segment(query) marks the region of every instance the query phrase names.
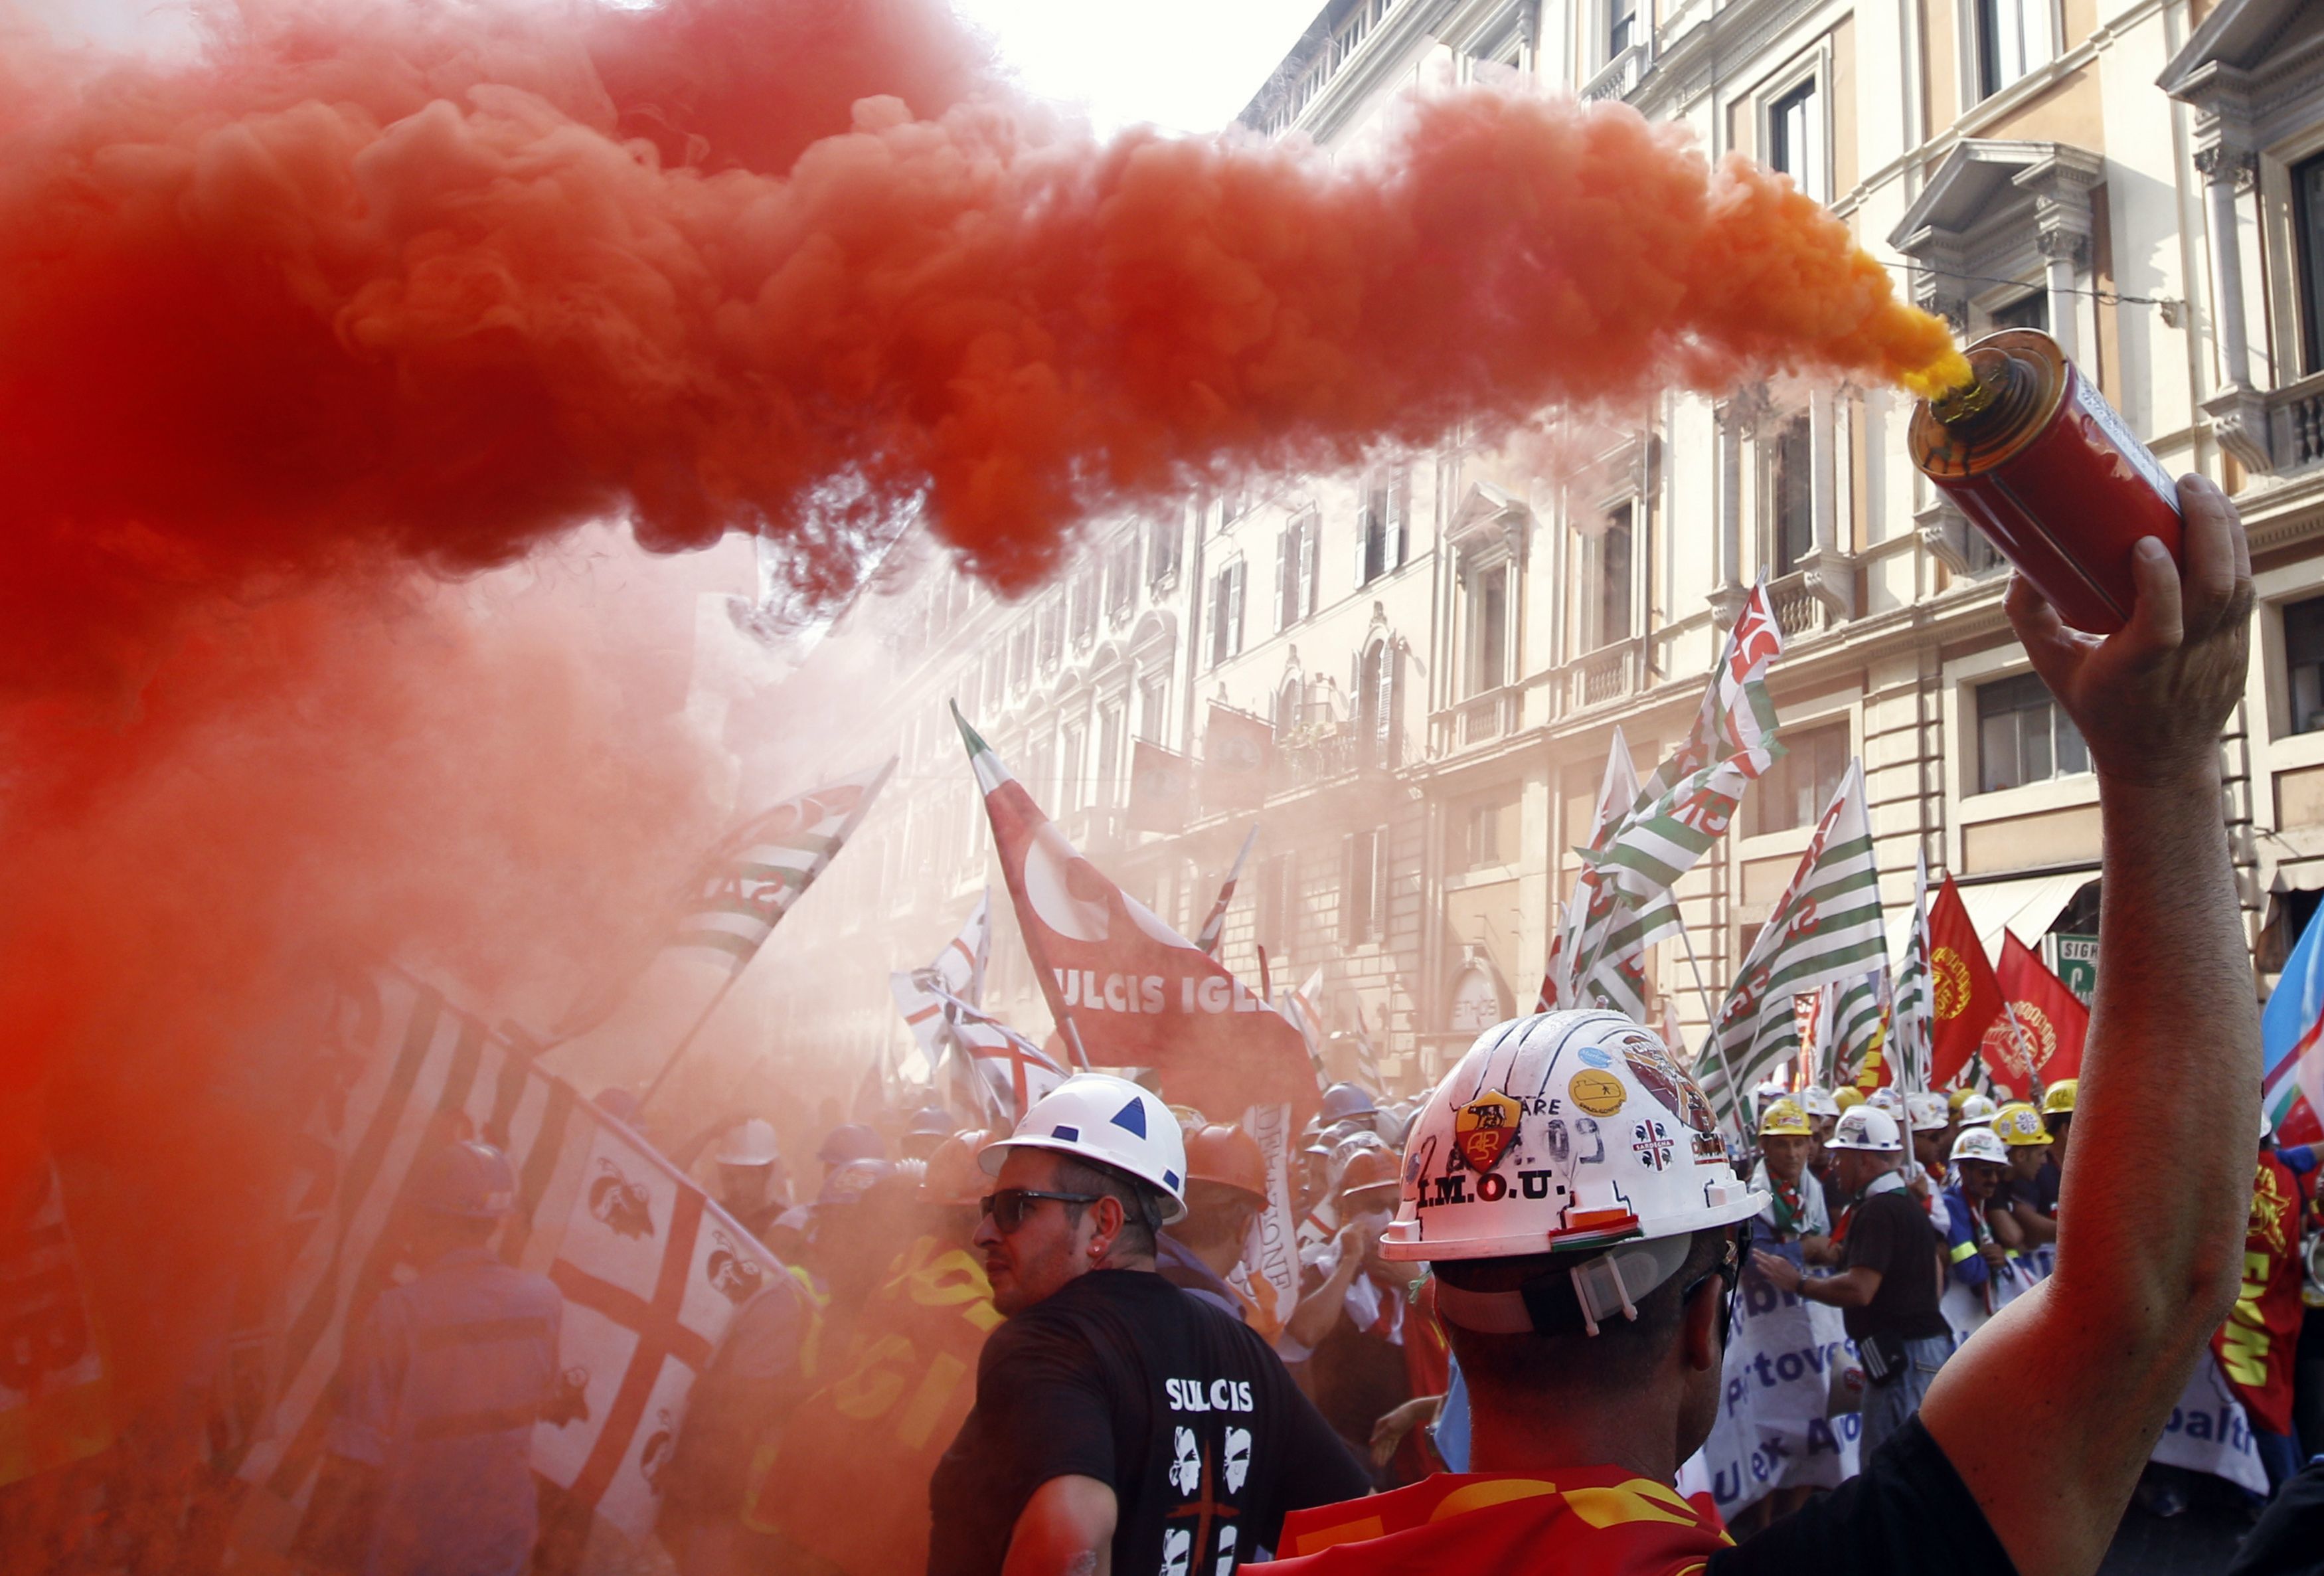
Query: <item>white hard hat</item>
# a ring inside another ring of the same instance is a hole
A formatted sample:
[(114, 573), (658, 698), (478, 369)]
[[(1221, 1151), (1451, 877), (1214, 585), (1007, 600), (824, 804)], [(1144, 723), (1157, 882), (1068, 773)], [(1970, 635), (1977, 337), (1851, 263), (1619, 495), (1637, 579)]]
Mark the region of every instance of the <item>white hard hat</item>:
[(1998, 1114), (1998, 1108), (1989, 1097), (1980, 1092), (1971, 1092), (1961, 1101), (1957, 1115), (1962, 1124), (1988, 1123)]
[(1983, 1161), (2005, 1166), (2010, 1163), (2006, 1147), (1989, 1126), (1978, 1125), (1966, 1128), (1957, 1137), (1951, 1147), (1950, 1158), (1956, 1163), (1965, 1160)]
[(774, 1164), (780, 1157), (776, 1133), (771, 1124), (761, 1119), (749, 1119), (729, 1129), (722, 1138), (715, 1157), (718, 1164), (731, 1166), (763, 1166)]
[(1902, 1146), (1901, 1131), (1895, 1118), (1869, 1102), (1853, 1107), (1840, 1116), (1826, 1148), (1887, 1153), (1900, 1152)]
[(1831, 1092), (1820, 1086), (1812, 1085), (1801, 1092), (1801, 1101), (1805, 1112), (1812, 1117), (1838, 1117), (1840, 1109)]
[(1893, 1086), (1884, 1086), (1874, 1091), (1865, 1103), (1899, 1119), (1904, 1115), (1904, 1099)]
[(1914, 1131), (1935, 1131), (1942, 1129), (1950, 1123), (1952, 1114), (1947, 1099), (1942, 1095), (1931, 1092), (1914, 1092), (1907, 1095), (1905, 1101), (1909, 1125)]
[(1750, 1217), (1766, 1203), (1735, 1174), (1708, 1101), (1653, 1031), (1615, 1012), (1567, 1010), (1524, 1017), (1485, 1032), (1416, 1112), (1407, 1140), (1397, 1218), (1381, 1238), (1380, 1256), (1392, 1261), (1447, 1260), (1527, 1256), (1558, 1249), (1598, 1247), (1628, 1239), (1672, 1239)]
[(1183, 1218), (1185, 1159), (1183, 1130), (1178, 1120), (1157, 1095), (1125, 1079), (1104, 1074), (1084, 1073), (1074, 1074), (1031, 1105), (1010, 1136), (985, 1147), (978, 1157), (983, 1172), (997, 1175), (1010, 1147), (1046, 1149), (1106, 1166), (1148, 1183), (1166, 1194), (1165, 1224)]

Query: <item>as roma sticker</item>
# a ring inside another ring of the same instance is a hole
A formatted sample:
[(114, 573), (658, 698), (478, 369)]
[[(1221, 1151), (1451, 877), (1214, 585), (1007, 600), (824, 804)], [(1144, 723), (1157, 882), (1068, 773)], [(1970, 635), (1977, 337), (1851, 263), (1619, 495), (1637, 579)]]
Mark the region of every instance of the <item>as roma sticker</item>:
[(1515, 1099), (1498, 1092), (1487, 1093), (1462, 1108), (1454, 1118), (1455, 1144), (1461, 1155), (1473, 1171), (1481, 1174), (1490, 1171), (1516, 1136), (1521, 1106)]

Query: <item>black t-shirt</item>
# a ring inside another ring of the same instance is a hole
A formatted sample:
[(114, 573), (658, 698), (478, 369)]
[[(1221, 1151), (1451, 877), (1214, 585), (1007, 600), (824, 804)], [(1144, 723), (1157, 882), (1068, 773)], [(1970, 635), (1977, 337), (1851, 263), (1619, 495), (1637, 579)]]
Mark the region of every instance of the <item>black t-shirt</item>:
[(1111, 1485), (1119, 1505), (1111, 1569), (1130, 1576), (1221, 1576), (1273, 1549), (1287, 1511), (1362, 1496), (1370, 1479), (1255, 1332), (1149, 1272), (1103, 1270), (1084, 1276), (993, 1332), (980, 1357), (975, 1405), (932, 1477), (929, 1576), (998, 1576), (1019, 1515), (1040, 1484), (1062, 1475), (1087, 1476)]
[(1875, 1452), (1862, 1472), (1734, 1548), (1720, 1550), (1709, 1559), (1706, 1576), (1798, 1576), (1812, 1572), (1876, 1571), (1888, 1576), (2015, 1576), (2014, 1562), (1951, 1463), (1915, 1415)]
[(1882, 1275), (1878, 1288), (1868, 1305), (1843, 1310), (1848, 1336), (1859, 1341), (1869, 1335), (1895, 1335), (1907, 1340), (1946, 1336), (1950, 1328), (1938, 1307), (1941, 1292), (1935, 1238), (1928, 1216), (1906, 1191), (1899, 1187), (1868, 1196), (1858, 1203), (1849, 1217), (1843, 1247), (1845, 1268), (1868, 1267)]

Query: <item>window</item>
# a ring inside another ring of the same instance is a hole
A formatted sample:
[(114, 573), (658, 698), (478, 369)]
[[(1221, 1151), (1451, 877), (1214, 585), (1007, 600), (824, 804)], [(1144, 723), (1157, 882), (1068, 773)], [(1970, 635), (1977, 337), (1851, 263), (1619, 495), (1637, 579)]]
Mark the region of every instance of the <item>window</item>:
[(1844, 724), (1817, 728), (1784, 739), (1787, 751), (1747, 793), (1752, 834), (1761, 834), (1815, 825), (1837, 791), (1849, 757), (1850, 728)]
[(2304, 374), (2324, 372), (2324, 154), (2298, 164), (2292, 171), (2301, 307)]
[(1405, 563), (1407, 544), (1406, 514), (1407, 478), (1400, 475), (1376, 480), (1366, 487), (1360, 516), (1358, 583), (1363, 586)]
[(1069, 606), (1072, 641), (1076, 649), (1085, 649), (1093, 642), (1096, 634), (1101, 591), (1099, 568), (1092, 567), (1076, 576), (1069, 589)]
[(2055, 703), (2038, 675), (2030, 673), (1981, 686), (1978, 690), (1979, 792), (1990, 792), (2089, 770), (2087, 748), (2074, 723)]
[(1636, 30), (1637, 0), (1607, 0), (1606, 59), (1609, 61), (1632, 45)]
[(1298, 728), (1303, 720), (1302, 688), (1298, 677), (1293, 676), (1286, 678), (1277, 696), (1274, 710), (1273, 724), (1279, 739)]
[(1473, 696), (1499, 687), (1508, 681), (1510, 566), (1506, 560), (1466, 576), (1467, 618), (1465, 664), (1466, 694)]
[(1109, 705), (1101, 713), (1099, 752), (1095, 765), (1096, 794), (1094, 802), (1099, 807), (1110, 809), (1118, 804), (1117, 789), (1123, 738), (1124, 711), (1120, 705)]
[(1287, 853), (1263, 861), (1259, 871), (1257, 939), (1277, 952), (1278, 963), (1286, 959), (1296, 939), (1296, 890), (1295, 883), (1295, 855)]
[(1993, 331), (2014, 328), (2025, 328), (2047, 332), (2050, 327), (2047, 291), (2042, 289), (2037, 289), (1990, 309), (1987, 314)]
[(1064, 613), (1060, 599), (1053, 596), (1043, 605), (1038, 616), (1038, 665), (1044, 670), (1056, 667), (1061, 659), (1063, 643)]
[(1153, 677), (1140, 683), (1139, 692), (1139, 737), (1148, 742), (1159, 744), (1164, 737), (1167, 725), (1167, 680), (1162, 677)]
[(1393, 770), (1397, 765), (1401, 736), (1397, 710), (1397, 654), (1394, 642), (1383, 637), (1369, 646), (1361, 658), (1359, 680), (1357, 747), (1361, 766)]
[(2292, 729), (2298, 733), (2324, 730), (2324, 596), (2288, 605), (2283, 612), (2284, 646)]
[(1157, 585), (1174, 576), (1178, 570), (1185, 523), (1176, 511), (1153, 522), (1148, 546), (1148, 577), (1150, 584)]
[(1222, 568), (1213, 578), (1211, 604), (1211, 665), (1215, 667), (1242, 650), (1243, 597), (1246, 565), (1239, 560)]
[(2051, 59), (2049, 0), (1975, 0), (1979, 95), (1984, 97), (1997, 93)]
[(1081, 808), (1088, 800), (1088, 768), (1085, 729), (1076, 726), (1067, 730), (1065, 736), (1064, 768), (1057, 797), (1060, 812), (1070, 812)]
[(1139, 546), (1135, 527), (1127, 530), (1110, 550), (1106, 569), (1105, 608), (1109, 623), (1119, 624), (1126, 621), (1134, 605)]
[(1776, 97), (1767, 107), (1768, 166), (1791, 176), (1802, 192), (1821, 201), (1825, 198), (1823, 130), (1816, 81), (1812, 77)]
[(1343, 945), (1360, 945), (1379, 940), (1386, 917), (1386, 828), (1377, 828), (1349, 834), (1345, 843), (1345, 867), (1342, 892), (1342, 937)]
[(1584, 627), (1587, 644), (1593, 649), (1629, 639), (1632, 633), (1634, 505), (1626, 502), (1607, 514), (1601, 533), (1584, 541)]
[(1475, 800), (1465, 806), (1462, 822), (1463, 868), (1472, 870), (1510, 862), (1517, 857), (1518, 803), (1515, 798), (1498, 797)]
[(1012, 687), (1020, 690), (1030, 683), (1035, 665), (1036, 628), (1033, 622), (1028, 621), (1019, 627), (1012, 635), (1010, 645), (1010, 682)]
[(1314, 613), (1316, 605), (1317, 559), (1319, 546), (1319, 520), (1312, 510), (1291, 523), (1278, 539), (1278, 629), (1286, 629)]
[(1253, 502), (1252, 493), (1246, 488), (1239, 486), (1227, 490), (1221, 497), (1221, 526), (1231, 525), (1250, 511)]
[(1803, 415), (1784, 423), (1774, 441), (1774, 473), (1771, 488), (1771, 544), (1777, 575), (1789, 575), (1798, 568), (1812, 549), (1814, 538), (1813, 501), (1812, 480), (1812, 451), (1809, 418)]

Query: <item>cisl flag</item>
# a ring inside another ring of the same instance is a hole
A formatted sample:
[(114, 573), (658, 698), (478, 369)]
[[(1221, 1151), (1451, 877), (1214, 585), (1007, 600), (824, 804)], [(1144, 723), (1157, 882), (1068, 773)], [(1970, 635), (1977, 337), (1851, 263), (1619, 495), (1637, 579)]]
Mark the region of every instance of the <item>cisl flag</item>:
[(954, 714), (985, 798), (995, 844), (1025, 942), (1060, 1032), (1088, 1064), (1155, 1068), (1169, 1099), (1230, 1118), (1250, 1107), (1279, 1103), (1293, 1107), (1295, 1124), (1313, 1109), (1318, 1093), (1303, 1037), (1296, 1027), (1143, 905), (1130, 898), (1076, 851), (955, 708)]
[(1978, 1049), (1989, 1027), (2000, 1017), (2004, 996), (1953, 879), (1948, 876), (1940, 887), (1928, 915), (1932, 1058), (1927, 1086), (1940, 1091), (1957, 1082)]
[(2015, 935), (2006, 933), (1997, 980), (2008, 1009), (1984, 1035), (1983, 1052), (1987, 1068), (2029, 1095), (2035, 1081), (2046, 1086), (2078, 1076), (2089, 1014), (2079, 999)]

